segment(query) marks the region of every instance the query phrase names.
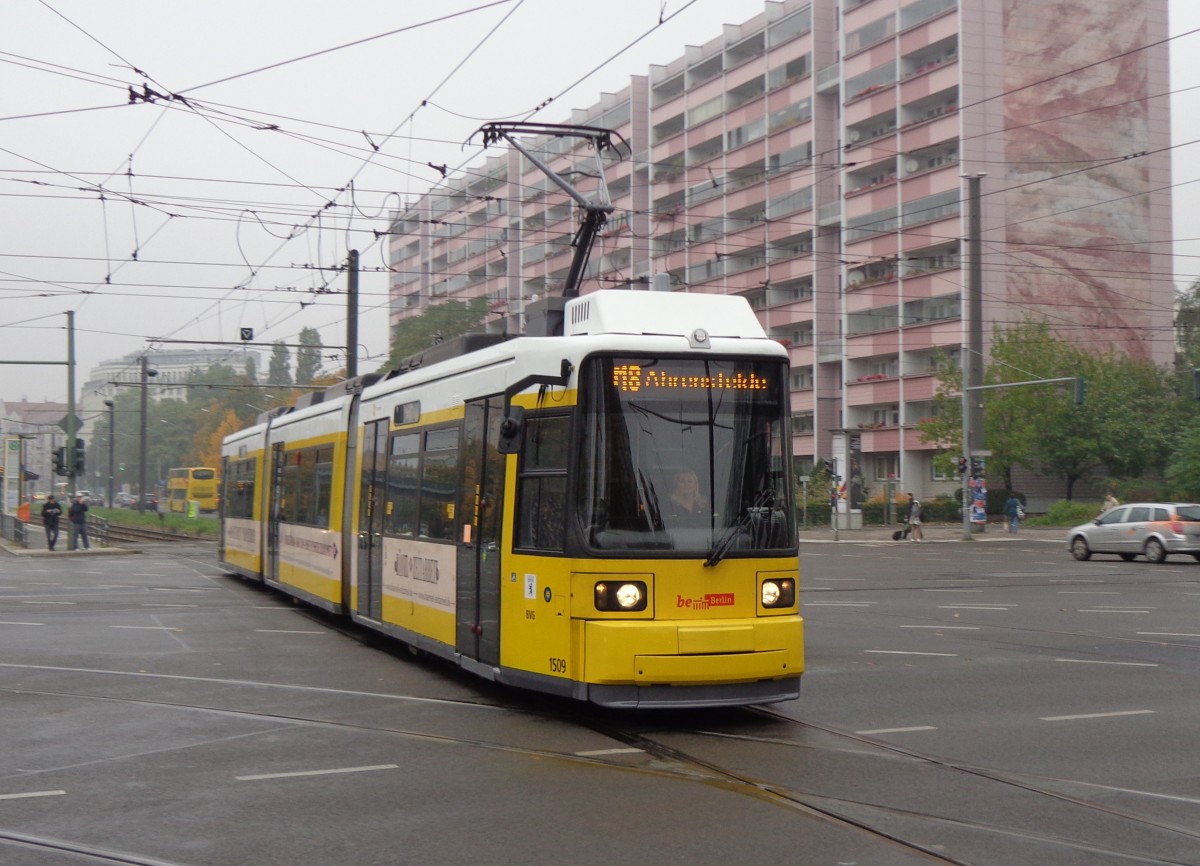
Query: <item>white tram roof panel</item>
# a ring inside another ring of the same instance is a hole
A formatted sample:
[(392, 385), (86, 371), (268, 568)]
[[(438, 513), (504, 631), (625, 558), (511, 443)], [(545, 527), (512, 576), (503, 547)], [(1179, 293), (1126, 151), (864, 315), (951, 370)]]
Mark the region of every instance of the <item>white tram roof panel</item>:
[(712, 337), (766, 339), (766, 335), (748, 302), (741, 296), (690, 293), (619, 290), (601, 290), (570, 300), (566, 305), (564, 316), (564, 332), (566, 336), (613, 334), (688, 336), (700, 328)]

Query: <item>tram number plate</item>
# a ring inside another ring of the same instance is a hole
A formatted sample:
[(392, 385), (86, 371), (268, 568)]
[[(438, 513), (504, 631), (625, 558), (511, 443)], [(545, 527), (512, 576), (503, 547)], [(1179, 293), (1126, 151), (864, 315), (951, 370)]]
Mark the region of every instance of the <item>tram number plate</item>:
[(566, 659), (561, 658), (556, 658), (552, 657), (549, 659), (551, 672), (560, 673), (566, 673), (567, 669)]

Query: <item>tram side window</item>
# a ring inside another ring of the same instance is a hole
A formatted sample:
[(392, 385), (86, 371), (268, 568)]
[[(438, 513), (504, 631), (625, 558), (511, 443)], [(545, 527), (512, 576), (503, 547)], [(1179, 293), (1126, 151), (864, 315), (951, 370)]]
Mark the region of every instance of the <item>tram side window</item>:
[(300, 469), (298, 452), (291, 452), (286, 454), (282, 468), (281, 476), (281, 495), (279, 503), (279, 517), (282, 522), (293, 523), (298, 522), (299, 480)]
[(239, 461), (230, 464), (224, 478), (225, 488), (223, 498), (226, 516), (230, 518), (253, 518), (254, 492), (255, 486), (253, 461)]
[(421, 475), (418, 535), (424, 538), (453, 541), (454, 536), (454, 504), (457, 498), (459, 428), (455, 426), (426, 432)]
[(525, 423), (518, 480), (518, 497), (515, 541), (518, 548), (538, 550), (562, 550), (564, 545), (568, 448), (570, 440), (570, 416), (566, 415), (530, 416)]
[(280, 519), (289, 523), (328, 528), (332, 497), (333, 447), (327, 447), (308, 448), (287, 452), (283, 468), (282, 497), (280, 504)]
[(417, 508), (420, 434), (409, 433), (395, 436), (391, 439), (387, 472), (387, 500), (385, 508), (384, 532), (391, 536), (414, 537), (417, 524)]
[(317, 449), (315, 457), (314, 497), (315, 525), (322, 528), (328, 528), (329, 522), (332, 498), (333, 472), (333, 450), (331, 446)]

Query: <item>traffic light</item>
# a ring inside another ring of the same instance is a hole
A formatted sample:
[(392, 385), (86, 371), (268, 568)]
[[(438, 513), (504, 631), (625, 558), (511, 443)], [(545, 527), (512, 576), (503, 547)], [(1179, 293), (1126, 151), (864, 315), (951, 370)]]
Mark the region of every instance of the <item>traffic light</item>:
[(1074, 401), (1075, 405), (1081, 405), (1085, 402), (1086, 394), (1086, 379), (1082, 377), (1075, 378), (1074, 389)]
[(966, 473), (968, 466), (968, 461), (966, 457), (960, 457), (958, 460), (958, 470), (961, 475)]
[(85, 441), (81, 438), (77, 438), (74, 452), (74, 473), (77, 477), (83, 475), (85, 470)]
[(65, 467), (66, 446), (61, 446), (51, 453), (51, 458), (54, 474), (65, 477), (68, 473)]

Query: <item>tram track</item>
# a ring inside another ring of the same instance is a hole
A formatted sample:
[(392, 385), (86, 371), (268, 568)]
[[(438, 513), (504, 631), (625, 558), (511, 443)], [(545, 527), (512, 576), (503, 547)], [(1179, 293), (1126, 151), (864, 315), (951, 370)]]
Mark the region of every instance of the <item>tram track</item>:
[[(311, 714), (264, 712), (223, 703), (189, 703), (54, 689), (4, 688), (0, 693), (141, 705), (254, 719), (285, 725), (303, 725), (420, 740), (428, 743), (490, 750), (637, 775), (651, 775), (691, 784), (715, 785), (733, 795), (750, 797), (869, 838), (933, 863), (970, 866), (980, 860), (946, 852), (916, 837), (937, 838), (938, 826), (1056, 849), (1078, 858), (1105, 857), (1104, 862), (1124, 862), (1163, 866), (1188, 866), (1196, 861), (1105, 847), (1058, 831), (1007, 825), (999, 821), (969, 820), (951, 810), (921, 810), (900, 802), (873, 801), (868, 794), (852, 799), (816, 790), (800, 790), (786, 780), (757, 776), (722, 760), (671, 744), (668, 739), (689, 736), (710, 740), (735, 740), (790, 752), (815, 748), (787, 737), (787, 728), (816, 732), (836, 738), (862, 754), (866, 748), (910, 763), (917, 774), (932, 768), (935, 772), (968, 775), (998, 789), (1008, 789), (1090, 812), (1104, 820), (1182, 837), (1195, 849), (1200, 849), (1200, 833), (1137, 813), (1056, 791), (1025, 776), (946, 760), (825, 725), (795, 719), (765, 706), (718, 713), (728, 729), (668, 726), (659, 734), (646, 731), (642, 715), (619, 720), (616, 714), (593, 715), (545, 698), (497, 703), (474, 700), (442, 700), (438, 703), (534, 717), (564, 719), (645, 754), (645, 762), (599, 755), (584, 755), (473, 737), (457, 736), (405, 727), (334, 720)], [(156, 865), (161, 861), (108, 852), (93, 853), (82, 847), (78, 851), (101, 862)], [(754, 719), (785, 726), (779, 736), (760, 736), (740, 730)], [(253, 686), (304, 691), (308, 687), (268, 682), (224, 681), (235, 687)], [(38, 842), (0, 829), (0, 842), (34, 846)], [(903, 833), (884, 825), (898, 822), (921, 828), (919, 833)], [(67, 841), (51, 840), (48, 847), (75, 850)], [(879, 820), (865, 820), (864, 811), (875, 813)], [(382, 698), (406, 700), (408, 696), (378, 695)], [(96, 671), (97, 676), (111, 676), (113, 672)], [(787, 765), (776, 756), (769, 763)], [(825, 748), (831, 754), (847, 749)]]

